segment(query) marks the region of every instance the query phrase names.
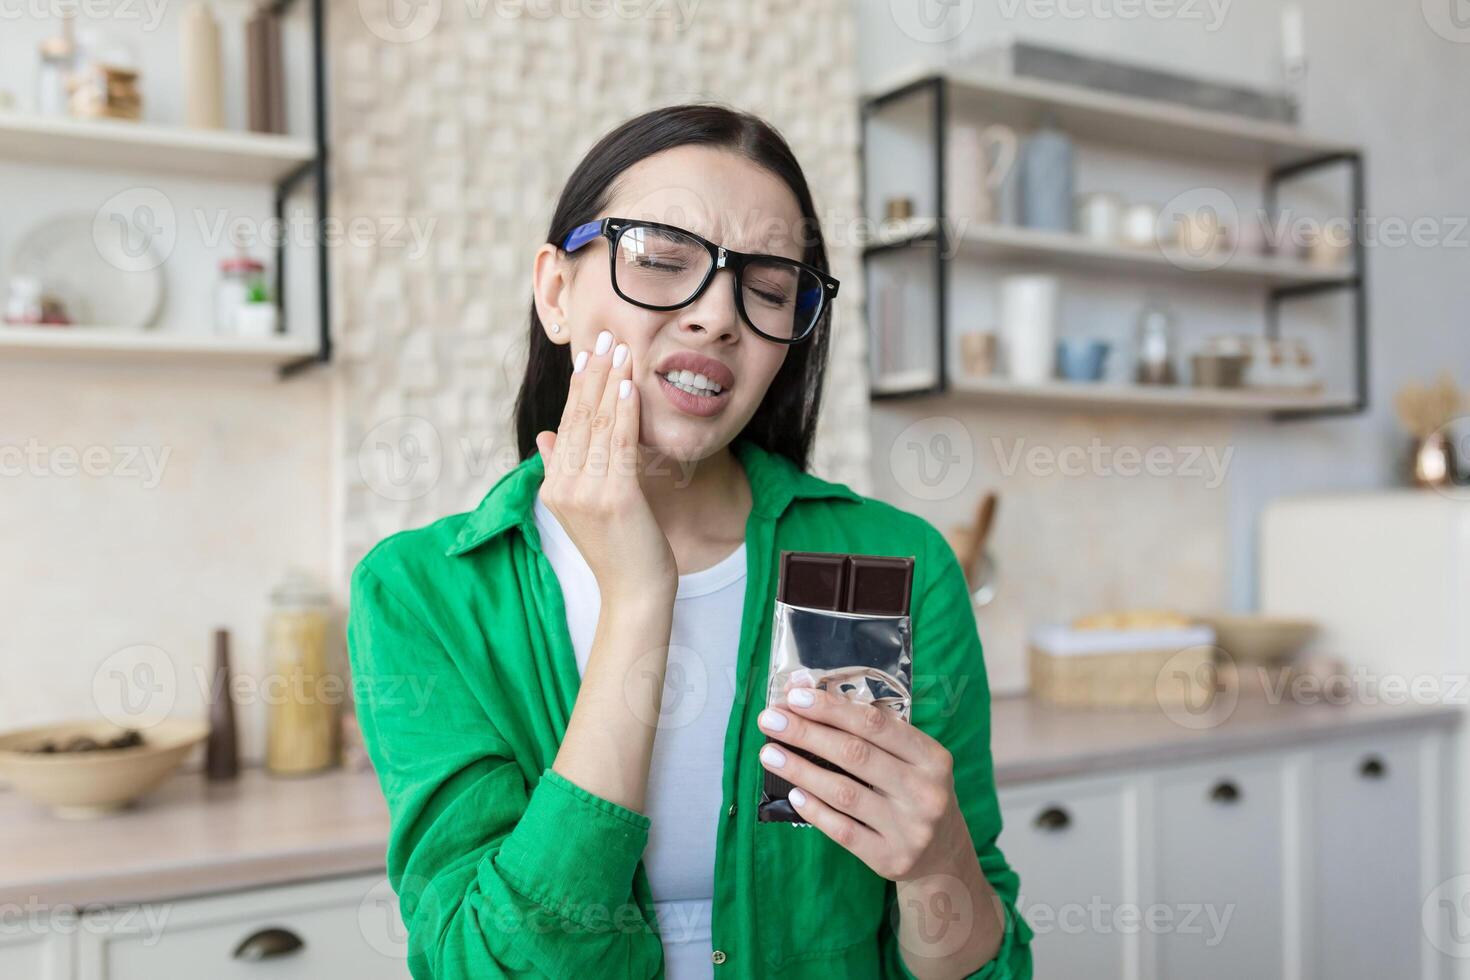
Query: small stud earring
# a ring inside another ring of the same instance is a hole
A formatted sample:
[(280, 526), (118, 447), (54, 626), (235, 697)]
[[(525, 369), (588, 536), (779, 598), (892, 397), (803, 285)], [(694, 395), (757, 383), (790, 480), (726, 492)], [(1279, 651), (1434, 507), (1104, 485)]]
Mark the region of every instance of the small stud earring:
[(560, 334), (561, 330), (561, 325), (553, 321), (550, 325), (550, 330), (553, 335)]

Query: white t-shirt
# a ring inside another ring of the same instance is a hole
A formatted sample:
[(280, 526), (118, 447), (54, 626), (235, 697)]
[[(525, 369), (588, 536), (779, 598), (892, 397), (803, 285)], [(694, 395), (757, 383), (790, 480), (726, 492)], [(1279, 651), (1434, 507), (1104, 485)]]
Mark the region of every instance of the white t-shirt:
[[(673, 610), (669, 656), (657, 733), (651, 758), (646, 811), (651, 820), (649, 843), (643, 855), (663, 940), (667, 976), (672, 980), (712, 976), (711, 913), (717, 825), (722, 816), (723, 745), (734, 696), (736, 663), (747, 572), (744, 543), (712, 567), (680, 577)], [(580, 673), (585, 673), (600, 609), (600, 593), (594, 576), (566, 532), (537, 495), (533, 512), (543, 547), (564, 594), (569, 630)]]

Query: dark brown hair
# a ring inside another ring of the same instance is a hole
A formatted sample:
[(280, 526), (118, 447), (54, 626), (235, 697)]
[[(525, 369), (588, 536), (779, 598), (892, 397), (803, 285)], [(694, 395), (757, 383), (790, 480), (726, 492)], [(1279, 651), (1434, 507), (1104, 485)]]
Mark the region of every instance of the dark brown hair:
[[(788, 144), (772, 126), (757, 116), (717, 104), (695, 103), (655, 109), (627, 121), (605, 135), (587, 153), (566, 181), (552, 217), (546, 240), (558, 245), (572, 229), (597, 217), (607, 205), (615, 181), (626, 169), (654, 154), (682, 145), (704, 145), (738, 152), (783, 180), (795, 195), (802, 215), (803, 262), (829, 272), (825, 243), (805, 177)], [(740, 436), (792, 460), (800, 469), (806, 469), (815, 432), (828, 347), (831, 307), (808, 339), (792, 346), (762, 401)], [(536, 452), (535, 437), (539, 431), (557, 429), (567, 395), (571, 371), (570, 349), (551, 342), (543, 330), (533, 299), (529, 317), (529, 356), (515, 410), (518, 450), (522, 461)]]

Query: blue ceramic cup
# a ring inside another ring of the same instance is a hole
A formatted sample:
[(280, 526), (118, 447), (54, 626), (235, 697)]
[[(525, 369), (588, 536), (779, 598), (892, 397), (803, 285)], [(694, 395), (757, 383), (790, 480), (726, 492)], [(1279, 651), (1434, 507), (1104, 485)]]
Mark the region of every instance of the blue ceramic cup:
[(1106, 359), (1110, 346), (1107, 342), (1093, 338), (1065, 337), (1057, 340), (1057, 373), (1062, 379), (1072, 381), (1098, 381), (1103, 378)]

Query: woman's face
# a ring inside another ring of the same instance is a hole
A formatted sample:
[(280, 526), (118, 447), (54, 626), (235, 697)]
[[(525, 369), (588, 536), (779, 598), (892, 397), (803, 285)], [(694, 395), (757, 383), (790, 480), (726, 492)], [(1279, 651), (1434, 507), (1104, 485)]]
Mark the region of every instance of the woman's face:
[[(615, 294), (609, 275), (608, 240), (598, 238), (569, 257), (553, 246), (543, 244), (535, 259), (534, 286), (539, 316), (550, 340), (570, 346), (569, 356), (593, 348), (598, 333), (605, 329), (630, 348), (634, 381), (640, 396), (640, 443), (679, 460), (701, 460), (731, 443), (752, 417), (786, 356), (787, 347), (755, 335), (736, 310), (732, 272), (721, 269), (696, 302), (677, 310), (660, 313), (633, 305)], [(732, 250), (772, 254), (800, 260), (802, 217), (797, 200), (783, 180), (736, 152), (699, 146), (684, 146), (654, 154), (626, 170), (615, 184), (608, 208), (595, 216), (646, 219), (680, 227)], [(717, 396), (681, 393), (663, 376), (673, 369), (690, 370), (722, 385)], [(552, 322), (562, 325), (559, 334), (550, 331)]]

